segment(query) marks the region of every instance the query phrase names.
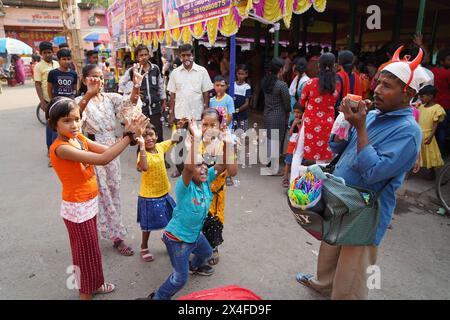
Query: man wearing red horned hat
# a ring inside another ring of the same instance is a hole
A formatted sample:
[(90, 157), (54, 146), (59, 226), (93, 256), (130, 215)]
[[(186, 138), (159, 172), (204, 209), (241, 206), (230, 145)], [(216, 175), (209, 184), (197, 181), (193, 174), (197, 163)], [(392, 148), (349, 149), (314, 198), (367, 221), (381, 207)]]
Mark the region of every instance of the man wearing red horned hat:
[[(422, 48), (419, 53), (410, 63), (410, 57), (406, 56), (402, 61), (398, 58), (403, 47), (399, 47), (395, 53), (390, 64), (384, 67), (377, 82), (374, 101), (364, 100), (355, 110), (350, 108), (347, 99), (344, 99), (340, 107), (346, 118), (352, 125), (348, 141), (342, 141), (332, 134), (329, 144), (334, 153), (339, 154), (340, 158), (335, 168), (334, 175), (345, 179), (346, 184), (370, 189), (379, 194), (380, 208), (380, 218), (373, 245), (365, 246), (332, 246), (322, 241), (319, 252), (316, 276), (300, 273), (296, 277), (297, 281), (333, 299), (367, 299), (369, 289), (378, 288), (376, 281), (372, 283), (369, 278), (376, 271), (381, 277), (384, 271), (372, 266), (376, 264), (378, 248), (390, 223), (396, 204), (395, 193), (404, 180), (406, 173), (413, 167), (418, 155), (422, 139), (421, 130), (414, 118), (409, 103), (412, 98), (419, 90), (422, 84), (429, 80), (429, 76), (420, 65), (423, 55)], [(374, 105), (375, 110), (368, 112), (367, 107)]]

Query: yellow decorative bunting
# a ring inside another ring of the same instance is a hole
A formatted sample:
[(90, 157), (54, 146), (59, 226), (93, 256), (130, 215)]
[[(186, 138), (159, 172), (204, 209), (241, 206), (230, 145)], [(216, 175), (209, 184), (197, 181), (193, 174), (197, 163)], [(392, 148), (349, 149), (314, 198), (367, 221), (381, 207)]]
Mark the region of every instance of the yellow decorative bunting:
[(143, 33), (142, 36), (142, 43), (147, 46), (148, 46), (149, 42), (149, 37), (151, 37), (151, 33), (145, 32), (147, 33)]
[(239, 1), (236, 6), (237, 9), (240, 16), (244, 19), (248, 17), (248, 14), (253, 7), (253, 3), (252, 0), (248, 0), (246, 1)]
[[(279, 2), (280, 1), (268, 1), (266, 0), (264, 6), (264, 18), (269, 21), (274, 23), (281, 19), (283, 16), (283, 8), (280, 7)], [(308, 2), (310, 1), (306, 0), (304, 0)], [(301, 1), (303, 0), (298, 0)]]
[(211, 45), (213, 45), (215, 42), (217, 38), (218, 26), (218, 18), (217, 18), (215, 19), (214, 19), (207, 21), (207, 30), (208, 40)]
[(293, 11), (293, 4), (294, 0), (285, 0), (285, 14), (283, 18), (284, 23), (286, 27), (287, 28), (288, 28), (289, 30), (292, 17)]
[(195, 39), (199, 39), (203, 37), (205, 33), (206, 29), (206, 25), (200, 22), (201, 23), (198, 23), (194, 24), (193, 29), (192, 35)]
[(182, 28), (182, 36), (181, 36), (183, 43), (188, 44), (186, 43), (191, 43), (191, 38), (192, 40), (190, 28), (189, 26), (186, 26)]
[(163, 43), (164, 39), (164, 31), (158, 31), (157, 33), (158, 41), (159, 43)]
[(181, 36), (181, 32), (180, 28), (175, 28), (170, 30), (172, 39), (176, 42), (178, 42), (179, 41)]
[(311, 6), (311, 4), (309, 0), (298, 0), (297, 7), (295, 8), (293, 8), (294, 13), (298, 14), (302, 14), (308, 10)]
[(313, 5), (316, 11), (320, 12), (324, 12), (326, 7), (327, 1), (325, 0), (315, 0)]
[(168, 29), (165, 33), (165, 37), (166, 45), (169, 46), (171, 45), (172, 41), (171, 34), (169, 30)]
[(227, 37), (234, 35), (238, 32), (239, 27), (236, 22), (234, 17), (231, 12), (230, 14), (224, 17), (223, 16), (222, 23), (220, 30), (221, 34)]

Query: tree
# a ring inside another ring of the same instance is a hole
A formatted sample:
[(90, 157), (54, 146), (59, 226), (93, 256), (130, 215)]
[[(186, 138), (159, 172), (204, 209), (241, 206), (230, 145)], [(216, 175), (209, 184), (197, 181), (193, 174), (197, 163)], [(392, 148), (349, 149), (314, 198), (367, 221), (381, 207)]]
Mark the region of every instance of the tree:
[(107, 8), (115, 1), (113, 0), (81, 0), (81, 3), (90, 3), (94, 5), (96, 7), (101, 7), (106, 9)]

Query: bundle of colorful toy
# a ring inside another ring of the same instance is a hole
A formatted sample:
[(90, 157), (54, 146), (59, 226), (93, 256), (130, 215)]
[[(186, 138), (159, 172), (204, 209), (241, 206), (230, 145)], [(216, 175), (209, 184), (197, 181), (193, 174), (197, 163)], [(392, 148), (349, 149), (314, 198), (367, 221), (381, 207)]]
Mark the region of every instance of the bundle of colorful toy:
[(288, 191), (288, 195), (292, 206), (296, 208), (303, 210), (309, 209), (317, 205), (321, 198), (323, 181), (321, 179), (317, 179), (313, 173), (309, 171), (293, 180)]

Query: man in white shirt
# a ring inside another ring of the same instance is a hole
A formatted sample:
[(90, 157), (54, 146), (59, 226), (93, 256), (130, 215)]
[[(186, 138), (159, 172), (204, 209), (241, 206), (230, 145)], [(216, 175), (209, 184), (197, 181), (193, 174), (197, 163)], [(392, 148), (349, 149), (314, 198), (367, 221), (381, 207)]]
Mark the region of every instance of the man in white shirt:
[[(194, 63), (193, 47), (189, 44), (185, 44), (179, 47), (180, 52), (179, 56), (181, 60), (182, 65), (173, 70), (168, 83), (167, 90), (170, 94), (169, 109), (169, 123), (174, 124), (179, 120), (184, 118), (200, 120), (203, 110), (209, 108), (209, 91), (213, 89), (213, 85), (206, 69)], [(178, 172), (173, 173), (172, 177), (178, 177), (182, 173), (183, 165), (178, 162), (177, 166)], [(180, 157), (183, 157), (182, 152), (180, 152)]]
[(209, 106), (209, 91), (213, 89), (213, 85), (206, 69), (203, 67), (194, 63), (193, 47), (189, 44), (185, 44), (180, 47), (180, 57), (182, 64), (181, 66), (172, 71), (168, 84), (167, 89), (170, 93), (170, 122), (173, 123), (180, 119), (185, 118), (200, 120), (202, 112)]

